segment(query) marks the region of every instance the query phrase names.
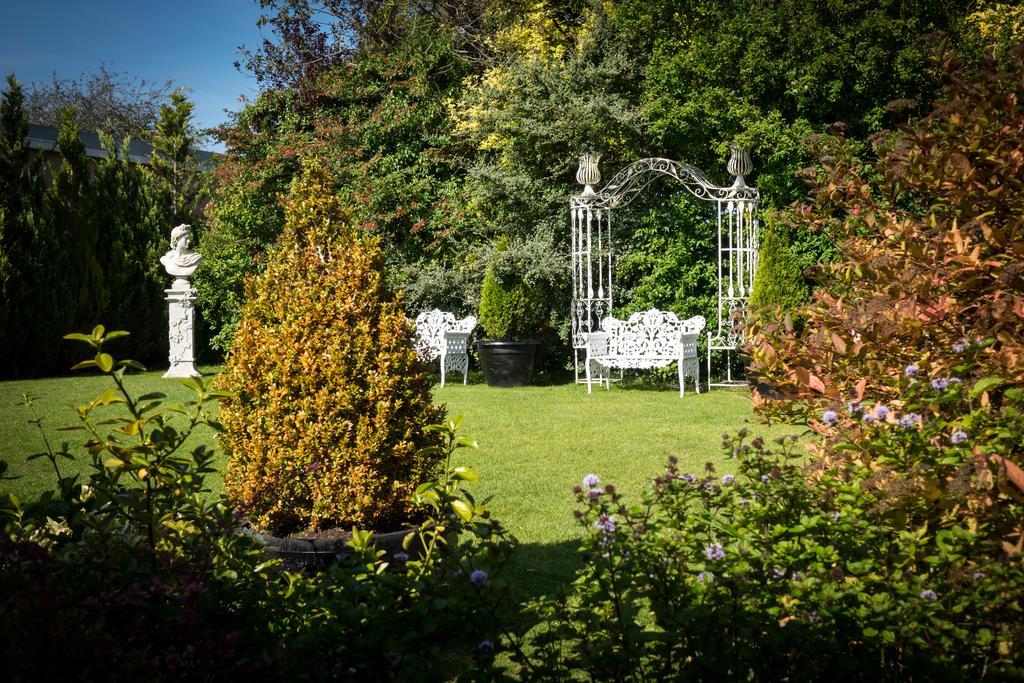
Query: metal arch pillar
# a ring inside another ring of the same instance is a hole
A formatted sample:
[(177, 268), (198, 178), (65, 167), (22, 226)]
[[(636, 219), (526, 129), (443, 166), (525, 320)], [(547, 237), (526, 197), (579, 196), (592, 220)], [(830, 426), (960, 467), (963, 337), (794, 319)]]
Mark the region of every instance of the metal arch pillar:
[(600, 330), (601, 319), (611, 314), (614, 298), (614, 259), (612, 221), (613, 210), (627, 205), (660, 175), (673, 178), (697, 199), (715, 203), (717, 210), (718, 281), (717, 330), (708, 332), (708, 386), (729, 386), (739, 383), (732, 379), (728, 362), (726, 381), (710, 383), (711, 351), (724, 351), (728, 356), (742, 345), (742, 338), (735, 328), (752, 290), (758, 259), (758, 190), (746, 184), (744, 177), (753, 170), (748, 150), (730, 144), (731, 155), (727, 167), (735, 181), (728, 187), (714, 185), (702, 171), (689, 164), (661, 158), (640, 159), (623, 169), (599, 191), (594, 189), (601, 179), (598, 167), (600, 155), (590, 154), (581, 156), (576, 178), (585, 190), (570, 201), (572, 284), (570, 311), (576, 383), (580, 383), (580, 357), (585, 348), (587, 334)]

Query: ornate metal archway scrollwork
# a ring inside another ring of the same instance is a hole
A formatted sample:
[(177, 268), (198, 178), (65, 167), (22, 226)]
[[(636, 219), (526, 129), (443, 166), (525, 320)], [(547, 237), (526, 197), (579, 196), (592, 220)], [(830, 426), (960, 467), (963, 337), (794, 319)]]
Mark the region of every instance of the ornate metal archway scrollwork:
[[(571, 303), (572, 337), (576, 360), (576, 380), (580, 382), (579, 359), (589, 332), (600, 330), (600, 321), (612, 312), (614, 281), (612, 211), (627, 205), (656, 179), (663, 176), (674, 179), (698, 200), (716, 203), (717, 212), (718, 292), (717, 329), (708, 332), (708, 368), (710, 381), (711, 351), (731, 352), (739, 349), (742, 339), (735, 329), (752, 291), (758, 256), (757, 189), (746, 184), (744, 177), (752, 171), (753, 164), (747, 149), (730, 144), (731, 156), (726, 167), (735, 180), (730, 186), (715, 186), (702, 171), (689, 164), (661, 158), (640, 159), (621, 170), (601, 190), (595, 190), (601, 179), (598, 163), (601, 155), (587, 154), (580, 158), (577, 180), (585, 189), (571, 200), (572, 299)], [(735, 384), (728, 369), (726, 380), (711, 386)]]

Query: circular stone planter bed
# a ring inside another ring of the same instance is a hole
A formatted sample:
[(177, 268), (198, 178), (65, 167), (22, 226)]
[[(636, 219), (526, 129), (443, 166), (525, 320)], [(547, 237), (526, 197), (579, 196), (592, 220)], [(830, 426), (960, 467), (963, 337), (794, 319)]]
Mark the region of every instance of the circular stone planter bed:
[[(248, 524), (241, 528), (242, 532), (266, 546), (268, 554), (281, 560), (286, 570), (310, 572), (322, 571), (337, 561), (350, 557), (354, 553), (348, 544), (352, 537), (351, 531), (338, 528), (331, 529), (320, 532), (309, 532), (286, 537), (277, 537), (256, 532)], [(378, 534), (374, 533), (372, 540), (378, 549), (385, 551), (385, 559), (390, 560), (395, 553), (403, 552), (403, 542), (406, 536), (415, 532), (415, 528), (410, 528)], [(414, 548), (410, 555), (417, 554)]]

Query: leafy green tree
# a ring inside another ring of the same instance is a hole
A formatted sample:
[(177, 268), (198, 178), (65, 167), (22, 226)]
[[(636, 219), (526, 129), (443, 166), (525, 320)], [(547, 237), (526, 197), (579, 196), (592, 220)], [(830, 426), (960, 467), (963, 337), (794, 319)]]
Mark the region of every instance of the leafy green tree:
[(151, 138), (153, 148), (146, 171), (154, 199), (157, 222), (167, 225), (165, 232), (175, 225), (182, 223), (195, 223), (200, 219), (202, 206), (207, 199), (206, 178), (199, 168), (196, 157), (197, 141), (191, 123), (194, 105), (180, 90), (171, 94), (170, 103), (161, 105), (159, 117)]
[(762, 235), (754, 287), (749, 301), (755, 316), (775, 318), (779, 313), (793, 315), (810, 300), (810, 291), (802, 271), (797, 255), (791, 250), (785, 230), (771, 224)]

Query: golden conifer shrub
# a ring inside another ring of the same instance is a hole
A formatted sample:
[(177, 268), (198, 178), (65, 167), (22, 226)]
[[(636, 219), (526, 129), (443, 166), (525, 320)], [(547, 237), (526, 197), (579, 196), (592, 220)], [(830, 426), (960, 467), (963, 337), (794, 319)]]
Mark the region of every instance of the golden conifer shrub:
[(396, 297), (384, 283), (382, 250), (376, 238), (358, 235), (326, 179), (309, 169), (293, 185), (286, 202), (286, 226), (279, 248), (270, 255), (265, 272), (250, 281), (240, 323), (219, 386), (233, 396), (222, 405), (223, 441), (229, 457), (224, 486), (234, 505), (260, 529), (279, 534), (344, 526), (386, 530), (398, 528), (409, 513), (409, 497), (417, 486), (433, 476), (440, 456), (418, 452), (439, 442), (424, 426), (444, 420), (444, 410), (432, 404), (426, 369), (417, 360), (411, 341), (413, 331)]

